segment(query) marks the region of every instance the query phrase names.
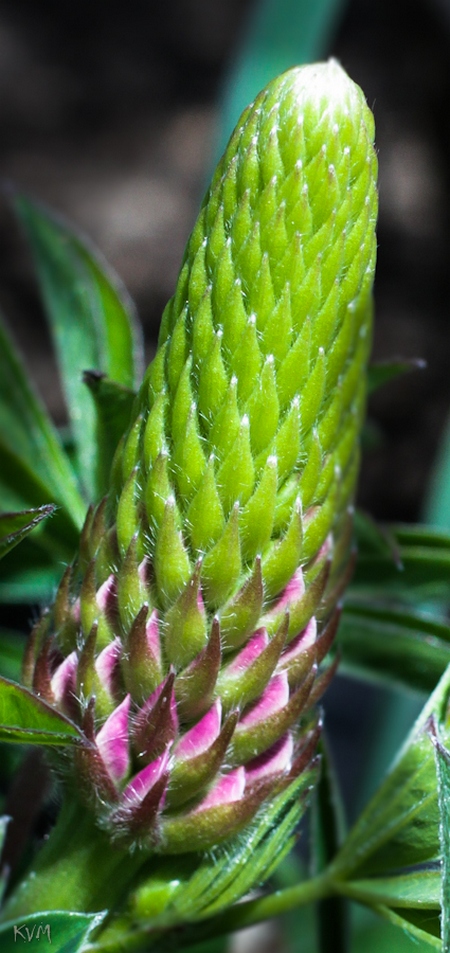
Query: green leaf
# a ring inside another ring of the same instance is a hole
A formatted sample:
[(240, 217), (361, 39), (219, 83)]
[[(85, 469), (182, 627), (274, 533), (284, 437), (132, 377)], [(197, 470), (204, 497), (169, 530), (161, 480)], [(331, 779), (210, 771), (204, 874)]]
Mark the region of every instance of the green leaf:
[(402, 359), (395, 361), (386, 361), (374, 363), (369, 366), (368, 373), (368, 390), (369, 394), (380, 388), (390, 381), (404, 374), (413, 370), (424, 369), (426, 366), (426, 362), (420, 359)]
[(86, 506), (80, 494), (74, 472), (62, 448), (56, 431), (31, 386), (26, 373), (2, 322), (0, 321), (0, 483), (3, 509), (23, 509), (53, 502), (62, 504), (71, 523), (80, 528), (84, 519)]
[(25, 688), (0, 676), (0, 741), (58, 746), (62, 746), (76, 744), (84, 741), (84, 737), (75, 724)]
[(410, 908), (440, 910), (441, 890), (441, 870), (427, 870), (423, 869), (412, 873), (394, 876), (346, 882), (341, 885), (342, 891), (350, 898), (365, 904), (374, 905), (381, 905), (397, 908)]
[(96, 481), (101, 495), (108, 491), (110, 472), (114, 454), (118, 444), (130, 421), (131, 413), (136, 396), (134, 391), (109, 379), (102, 375), (91, 371), (85, 371), (83, 378), (93, 397), (96, 411), (97, 469)]
[(117, 280), (87, 243), (60, 219), (23, 196), (16, 198), (16, 208), (33, 251), (41, 289), (61, 371), (63, 387), (73, 431), (78, 463), (84, 486), (91, 501), (97, 499), (101, 492), (98, 483), (97, 423), (94, 403), (82, 380), (83, 370), (98, 370), (126, 387), (134, 386), (137, 375), (138, 335), (132, 308)]
[(438, 858), (440, 851), (437, 785), (433, 746), (429, 736), (429, 726), (431, 715), (440, 718), (446, 705), (450, 689), (450, 671), (449, 667), (425, 706), (398, 756), (383, 782), (355, 824), (330, 869), (332, 876), (340, 880), (363, 876), (393, 872), (399, 869), (434, 861)]
[(55, 512), (56, 506), (49, 504), (33, 509), (24, 510), (13, 513), (0, 513), (0, 559), (2, 558), (44, 520)]
[(400, 929), (406, 931), (416, 940), (424, 942), (432, 948), (442, 951), (442, 945), (440, 937), (440, 919), (438, 914), (433, 915), (429, 910), (419, 910), (413, 909), (409, 910), (392, 908), (382, 905), (372, 907), (379, 915)]
[(438, 783), (438, 788), (440, 823), (439, 827), (443, 868), (441, 879), (441, 888), (442, 928), (443, 953), (449, 953), (450, 947), (450, 753), (441, 738), (441, 731), (436, 722), (432, 721), (430, 727), (430, 733), (435, 746), (436, 764)]
[(360, 553), (351, 589), (356, 594), (383, 598), (395, 596), (405, 601), (421, 603), (430, 598), (449, 600), (450, 564), (450, 536), (443, 532), (435, 531), (430, 527), (394, 525), (388, 528), (393, 540), (393, 548), (390, 553), (383, 553), (374, 547), (365, 546)]
[(78, 953), (83, 947), (90, 934), (102, 922), (105, 913), (88, 914), (59, 911), (43, 911), (26, 917), (17, 921), (6, 922), (0, 926), (0, 941), (2, 953), (17, 953), (18, 946), (25, 946), (31, 950), (36, 946), (48, 948), (53, 953)]
[(338, 640), (342, 653), (342, 671), (347, 670), (371, 681), (385, 681), (413, 690), (431, 692), (450, 663), (450, 626), (425, 613), (408, 608), (385, 608), (378, 604), (360, 603), (350, 598), (345, 605), (338, 632)]
[(12, 681), (19, 681), (21, 673), (23, 652), (25, 644), (25, 638), (21, 632), (4, 629), (0, 629), (0, 675)]

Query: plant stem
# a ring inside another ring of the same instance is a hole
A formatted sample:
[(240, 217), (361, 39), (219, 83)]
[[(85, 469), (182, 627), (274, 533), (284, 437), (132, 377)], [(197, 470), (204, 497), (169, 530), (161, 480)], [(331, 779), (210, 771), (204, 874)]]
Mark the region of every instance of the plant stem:
[(40, 911), (63, 910), (91, 912), (112, 908), (118, 901), (132, 880), (137, 870), (148, 858), (148, 854), (139, 851), (134, 854), (111, 845), (110, 838), (96, 826), (90, 813), (72, 798), (62, 806), (56, 826), (23, 880), (11, 895), (0, 915), (0, 921), (6, 921)]
[(136, 953), (149, 949), (152, 941), (158, 941), (158, 951), (178, 950), (186, 946), (249, 927), (330, 895), (333, 891), (333, 884), (324, 874), (293, 887), (278, 891), (266, 896), (240, 903), (216, 915), (189, 925), (171, 928), (167, 933), (161, 928), (138, 929), (128, 933), (121, 933), (103, 941), (101, 936), (86, 949), (93, 953)]

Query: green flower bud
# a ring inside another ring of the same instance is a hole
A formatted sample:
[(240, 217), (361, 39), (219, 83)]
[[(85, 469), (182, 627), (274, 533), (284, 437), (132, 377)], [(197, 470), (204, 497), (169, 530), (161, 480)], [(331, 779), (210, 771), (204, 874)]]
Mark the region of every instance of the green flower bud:
[(63, 580), (42, 638), (36, 638), (27, 655), (27, 677), (54, 704), (71, 714), (88, 733), (92, 744), (74, 756), (82, 788), (99, 820), (117, 839), (167, 853), (204, 849), (234, 833), (251, 819), (263, 801), (305, 768), (316, 737), (312, 707), (334, 669), (321, 676), (319, 666), (331, 647), (337, 624), (336, 602), (350, 572), (352, 507), (359, 464), (359, 435), (365, 407), (366, 368), (370, 346), (377, 203), (373, 119), (360, 90), (333, 61), (291, 70), (270, 83), (243, 114), (219, 164), (189, 240), (175, 291), (164, 312), (158, 351), (138, 394), (136, 415), (115, 456), (109, 499), (86, 518), (78, 560)]

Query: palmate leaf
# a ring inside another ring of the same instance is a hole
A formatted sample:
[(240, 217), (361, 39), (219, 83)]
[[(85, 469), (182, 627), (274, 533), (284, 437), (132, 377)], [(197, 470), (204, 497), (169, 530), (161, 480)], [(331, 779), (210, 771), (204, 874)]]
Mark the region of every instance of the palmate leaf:
[(361, 602), (349, 598), (346, 602), (341, 618), (338, 634), (338, 640), (341, 650), (341, 672), (348, 671), (372, 682), (382, 681), (417, 691), (431, 692), (450, 663), (450, 626), (430, 615), (410, 607), (385, 607), (379, 603)]
[(425, 909), (410, 909), (389, 907), (382, 904), (372, 906), (375, 912), (393, 925), (410, 934), (411, 938), (436, 950), (442, 951), (442, 942), (440, 936), (440, 914), (436, 911)]
[(40, 523), (55, 512), (56, 507), (50, 504), (46, 506), (21, 511), (13, 513), (0, 513), (0, 560), (17, 545), (33, 530), (38, 527)]
[[(441, 875), (439, 870), (426, 871), (422, 870), (409, 874), (363, 880), (346, 883), (343, 889), (346, 896), (370, 908), (385, 920), (409, 935), (412, 941), (406, 947), (412, 951), (416, 948), (422, 951), (424, 944), (434, 949), (442, 949), (439, 934), (440, 902), (440, 885)], [(357, 945), (361, 951), (369, 949), (392, 950), (405, 949), (400, 936), (389, 936), (389, 940), (385, 939), (378, 925), (375, 934), (378, 938), (378, 944), (374, 946), (374, 938), (364, 934)]]
[(95, 403), (82, 379), (83, 371), (90, 370), (101, 372), (125, 387), (133, 387), (140, 375), (140, 338), (133, 308), (123, 289), (96, 252), (68, 225), (24, 196), (16, 198), (16, 208), (34, 255), (40, 286), (61, 372), (62, 382), (72, 428), (80, 477), (90, 502), (97, 500), (104, 490), (104, 467), (99, 457), (102, 451), (97, 439), (97, 416)]
[(60, 746), (85, 743), (85, 738), (75, 724), (25, 688), (0, 676), (0, 741), (20, 743)]
[(418, 909), (439, 911), (441, 904), (441, 870), (422, 870), (411, 873), (386, 877), (364, 879), (346, 882), (344, 889), (345, 895), (364, 904), (389, 906), (398, 909)]
[(373, 599), (395, 599), (420, 605), (428, 599), (449, 601), (450, 561), (450, 535), (426, 526), (394, 524), (386, 528), (384, 536), (380, 534), (377, 545), (374, 540), (369, 541), (367, 535), (359, 534), (359, 555), (355, 573), (350, 591), (356, 595)]
[[(440, 719), (446, 706), (450, 690), (450, 666), (425, 706), (387, 776), (360, 816), (330, 868), (333, 877), (341, 883), (374, 875), (383, 877), (400, 869), (437, 861), (440, 855), (439, 814), (436, 771), (433, 746), (429, 730), (431, 717)], [(445, 724), (444, 738), (450, 733), (449, 724)]]

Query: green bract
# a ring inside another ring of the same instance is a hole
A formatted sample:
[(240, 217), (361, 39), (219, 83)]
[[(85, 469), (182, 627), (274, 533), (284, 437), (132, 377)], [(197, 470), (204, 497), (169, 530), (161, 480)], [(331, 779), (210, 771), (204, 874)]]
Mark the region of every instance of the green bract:
[(359, 462), (359, 435), (365, 407), (367, 362), (371, 337), (371, 293), (375, 260), (376, 174), (372, 117), (362, 93), (335, 62), (293, 69), (272, 82), (243, 114), (217, 170), (188, 243), (176, 290), (164, 312), (158, 352), (137, 396), (133, 420), (116, 453), (108, 496), (86, 519), (78, 558), (65, 574), (53, 607), (38, 626), (26, 660), (26, 682), (82, 728), (90, 743), (75, 749), (65, 769), (104, 826), (118, 839), (170, 853), (207, 848), (235, 832), (252, 818), (263, 801), (288, 785), (309, 765), (318, 739), (313, 705), (326, 683), (316, 670), (330, 648), (336, 627), (336, 605), (348, 574), (352, 534), (352, 507)]

